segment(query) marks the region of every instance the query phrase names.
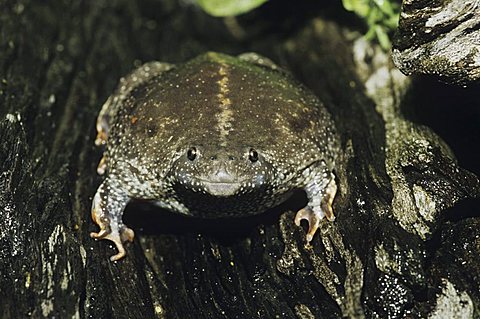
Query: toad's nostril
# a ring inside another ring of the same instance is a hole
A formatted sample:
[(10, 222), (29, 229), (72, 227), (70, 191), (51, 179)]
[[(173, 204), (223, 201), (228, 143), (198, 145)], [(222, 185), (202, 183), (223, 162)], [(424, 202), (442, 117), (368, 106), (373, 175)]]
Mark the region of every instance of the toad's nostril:
[(235, 160), (236, 158), (236, 157), (231, 155), (227, 157), (229, 158), (227, 159), (231, 160)]
[(217, 155), (214, 155), (209, 158), (212, 160), (216, 160), (217, 159)]

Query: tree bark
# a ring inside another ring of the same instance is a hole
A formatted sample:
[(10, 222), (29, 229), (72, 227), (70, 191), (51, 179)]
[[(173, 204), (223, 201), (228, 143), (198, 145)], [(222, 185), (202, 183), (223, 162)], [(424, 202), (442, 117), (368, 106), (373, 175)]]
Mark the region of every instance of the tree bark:
[(402, 4), (402, 12), (400, 16), (399, 26), (394, 43), (393, 58), (397, 67), (406, 74), (425, 74), (437, 76), (443, 81), (464, 85), (469, 85), (480, 82), (480, 3), (476, 1), (450, 0), (435, 0), (431, 1), (415, 0), (404, 0)]
[[(20, 3), (4, 2), (0, 11), (0, 170), (0, 318), (364, 318), (449, 317), (450, 312), (472, 318), (480, 317), (480, 241), (478, 205), (479, 185), (478, 177), (459, 167), (449, 147), (428, 128), (411, 120), (418, 101), (417, 88), (425, 84), (420, 80), (412, 82), (393, 67), (391, 60), (380, 49), (364, 41), (350, 26), (340, 23), (342, 15), (337, 6), (307, 5), (298, 9), (302, 16), (293, 18), (288, 3), (272, 1), (258, 10), (237, 19), (214, 19), (189, 3), (173, 1), (144, 1), (140, 4), (128, 0), (79, 2), (65, 1), (43, 3), (28, 1)], [(323, 100), (333, 115), (342, 139), (342, 152), (336, 171), (339, 189), (334, 205), (337, 218), (334, 223), (324, 222), (311, 245), (305, 245), (305, 229), (293, 225), (294, 212), (306, 201), (302, 193), (272, 211), (249, 219), (213, 221), (190, 219), (137, 203), (129, 204), (124, 221), (137, 232), (135, 242), (127, 247), (127, 257), (116, 263), (108, 260), (115, 248), (106, 241), (93, 241), (88, 234), (97, 228), (89, 217), (92, 197), (101, 180), (95, 173), (102, 152), (94, 147), (96, 116), (120, 77), (142, 62), (157, 60), (173, 63), (186, 60), (208, 50), (237, 54), (252, 50), (265, 55), (291, 71)]]

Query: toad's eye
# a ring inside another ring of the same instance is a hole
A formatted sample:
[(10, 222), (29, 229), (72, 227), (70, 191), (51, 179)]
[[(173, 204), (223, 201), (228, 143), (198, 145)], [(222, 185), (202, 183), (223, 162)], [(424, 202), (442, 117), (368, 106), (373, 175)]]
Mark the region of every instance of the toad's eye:
[(192, 161), (197, 157), (197, 149), (194, 147), (190, 147), (187, 152), (187, 158)]
[(258, 153), (255, 149), (251, 148), (249, 152), (249, 159), (251, 162), (255, 162), (258, 161)]

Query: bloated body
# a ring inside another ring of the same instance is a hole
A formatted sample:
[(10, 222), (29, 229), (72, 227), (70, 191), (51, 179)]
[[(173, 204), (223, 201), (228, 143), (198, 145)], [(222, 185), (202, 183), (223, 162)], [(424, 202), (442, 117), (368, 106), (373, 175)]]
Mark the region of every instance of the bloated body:
[(267, 59), (254, 54), (247, 54), (236, 57), (215, 53), (207, 53), (179, 66), (156, 62), (147, 63), (121, 80), (116, 92), (104, 104), (97, 121), (97, 145), (106, 144), (106, 149), (97, 171), (106, 175), (93, 200), (92, 217), (100, 227), (100, 232), (90, 234), (95, 238), (112, 240), (120, 251), (110, 259), (117, 260), (126, 254), (122, 243), (133, 238), (133, 231), (122, 223), (123, 210), (131, 199), (149, 200), (162, 207), (177, 213), (208, 218), (224, 218), (257, 214), (284, 201), (296, 189), (305, 189), (309, 204), (297, 213), (295, 222), (299, 225), (301, 218), (309, 221), (307, 240), (311, 240), (322, 218), (334, 219), (332, 204), (336, 189), (333, 171), (338, 150), (338, 141), (332, 120), (324, 106), (312, 93)]

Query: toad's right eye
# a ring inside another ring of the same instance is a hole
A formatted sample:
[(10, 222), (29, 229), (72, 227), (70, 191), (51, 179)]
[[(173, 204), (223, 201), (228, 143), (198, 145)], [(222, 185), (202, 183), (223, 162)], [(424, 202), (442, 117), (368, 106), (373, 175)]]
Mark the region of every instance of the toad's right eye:
[(258, 153), (255, 149), (251, 148), (249, 152), (249, 157), (250, 161), (254, 163), (254, 162), (258, 161)]
[(194, 147), (190, 147), (187, 152), (187, 158), (192, 161), (197, 157), (197, 149)]

